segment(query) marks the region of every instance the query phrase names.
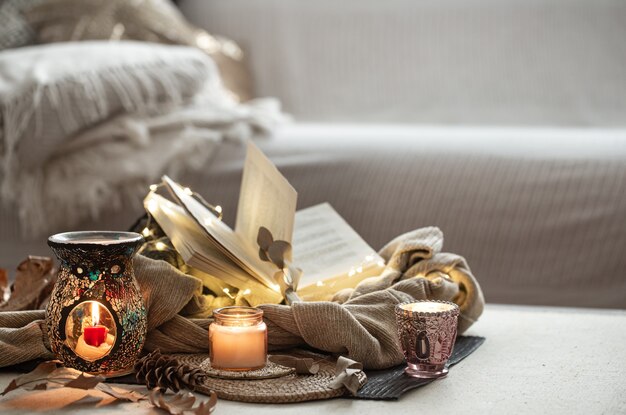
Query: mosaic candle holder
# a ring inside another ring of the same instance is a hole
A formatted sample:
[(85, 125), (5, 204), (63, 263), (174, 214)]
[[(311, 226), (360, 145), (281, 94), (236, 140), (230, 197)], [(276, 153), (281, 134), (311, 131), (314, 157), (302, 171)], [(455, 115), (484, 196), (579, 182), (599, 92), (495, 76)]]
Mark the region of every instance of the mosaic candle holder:
[(458, 315), (460, 311), (458, 305), (452, 302), (423, 300), (414, 302), (403, 303), (396, 305), (395, 310), (398, 334), (401, 346), (407, 362), (406, 374), (413, 377), (424, 378), (438, 378), (446, 375), (448, 371), (445, 365), (451, 355), (456, 340)]
[(146, 308), (134, 276), (132, 259), (144, 239), (140, 234), (128, 232), (112, 232), (88, 231), (84, 232), (70, 232), (53, 235), (48, 240), (48, 244), (61, 263), (57, 281), (53, 289), (46, 313), (48, 335), (53, 353), (67, 366), (89, 373), (110, 376), (119, 376), (130, 372), (143, 347), (147, 328)]

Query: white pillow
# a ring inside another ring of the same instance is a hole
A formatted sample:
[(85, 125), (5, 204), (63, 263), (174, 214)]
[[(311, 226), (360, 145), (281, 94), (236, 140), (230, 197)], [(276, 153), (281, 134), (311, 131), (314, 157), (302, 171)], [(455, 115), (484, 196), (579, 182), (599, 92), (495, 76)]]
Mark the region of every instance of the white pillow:
[(36, 166), (52, 155), (57, 147), (78, 132), (119, 114), (135, 112), (149, 112), (168, 104), (180, 104), (193, 96), (209, 81), (219, 82), (219, 76), (211, 59), (195, 48), (126, 41), (121, 42), (91, 41), (49, 44), (0, 52), (0, 152), (5, 174), (18, 166), (22, 169)]

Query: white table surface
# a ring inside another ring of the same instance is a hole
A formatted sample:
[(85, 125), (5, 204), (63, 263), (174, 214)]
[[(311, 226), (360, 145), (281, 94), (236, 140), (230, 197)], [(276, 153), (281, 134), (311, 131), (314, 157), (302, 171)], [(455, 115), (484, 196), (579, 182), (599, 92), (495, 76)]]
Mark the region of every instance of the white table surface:
[[(606, 310), (488, 305), (480, 321), (466, 333), (487, 337), (486, 342), (474, 353), (451, 369), (448, 376), (429, 385), (409, 392), (397, 401), (372, 401), (339, 399), (293, 404), (247, 404), (219, 400), (215, 414), (278, 414), (297, 413), (301, 415), (330, 412), (368, 414), (441, 413), (539, 413), (562, 414), (576, 413), (595, 414), (626, 414), (626, 310)], [(164, 413), (150, 408), (148, 403), (101, 405), (85, 404), (60, 407), (65, 401), (73, 399), (71, 389), (53, 391), (13, 392), (0, 402), (0, 414), (31, 413), (37, 409), (55, 413), (95, 414), (102, 413), (124, 414)], [(4, 388), (16, 374), (0, 370), (0, 387)]]

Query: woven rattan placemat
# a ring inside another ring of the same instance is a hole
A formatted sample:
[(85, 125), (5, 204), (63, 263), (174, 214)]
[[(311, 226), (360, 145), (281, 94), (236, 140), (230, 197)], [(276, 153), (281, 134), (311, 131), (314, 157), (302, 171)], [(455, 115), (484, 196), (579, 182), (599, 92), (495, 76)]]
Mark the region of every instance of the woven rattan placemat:
[[(300, 375), (293, 373), (281, 377), (257, 380), (239, 379), (223, 379), (208, 377), (202, 386), (197, 387), (196, 391), (208, 394), (211, 390), (217, 393), (217, 398), (244, 402), (267, 403), (283, 403), (325, 399), (343, 396), (347, 392), (345, 388), (334, 389), (330, 385), (335, 377), (335, 367), (336, 359), (305, 351), (288, 354), (300, 357), (312, 357), (319, 365), (319, 370), (316, 374), (306, 375)], [(182, 363), (198, 368), (208, 358), (208, 354), (176, 354), (175, 357)], [(361, 372), (357, 375), (362, 386), (367, 380), (365, 374)]]
[(235, 379), (240, 380), (265, 379), (276, 378), (286, 376), (297, 372), (294, 368), (285, 367), (270, 361), (268, 358), (266, 366), (260, 369), (247, 371), (230, 371), (213, 368), (209, 358), (207, 358), (197, 366), (211, 377), (223, 379)]
[[(197, 391), (206, 394), (213, 390), (223, 399), (247, 402), (274, 403), (297, 402), (342, 397), (356, 399), (390, 400), (397, 399), (407, 391), (429, 384), (434, 380), (412, 378), (404, 374), (404, 364), (386, 370), (370, 371), (358, 374), (362, 386), (356, 396), (349, 395), (345, 389), (333, 389), (329, 386), (335, 375), (336, 358), (306, 351), (289, 352), (292, 356), (314, 358), (321, 368), (316, 375), (298, 375), (292, 372), (286, 376), (273, 379), (254, 380), (209, 378)], [(450, 367), (458, 363), (472, 353), (485, 341), (485, 337), (469, 336), (459, 336), (448, 365)], [(210, 355), (206, 354), (177, 354), (176, 357), (182, 362), (201, 368)], [(111, 382), (128, 383), (136, 383), (135, 375), (131, 375), (123, 378), (110, 379)], [(454, 376), (453, 370), (448, 376)]]

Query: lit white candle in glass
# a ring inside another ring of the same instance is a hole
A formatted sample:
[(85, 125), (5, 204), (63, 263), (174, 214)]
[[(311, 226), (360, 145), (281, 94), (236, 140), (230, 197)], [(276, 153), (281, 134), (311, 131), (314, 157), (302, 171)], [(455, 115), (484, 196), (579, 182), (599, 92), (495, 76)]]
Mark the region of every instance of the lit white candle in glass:
[(209, 328), (210, 356), (211, 366), (216, 369), (241, 371), (258, 369), (265, 366), (267, 357), (267, 328), (262, 318), (264, 312), (258, 308), (244, 307), (225, 307), (213, 311), (214, 321)]

